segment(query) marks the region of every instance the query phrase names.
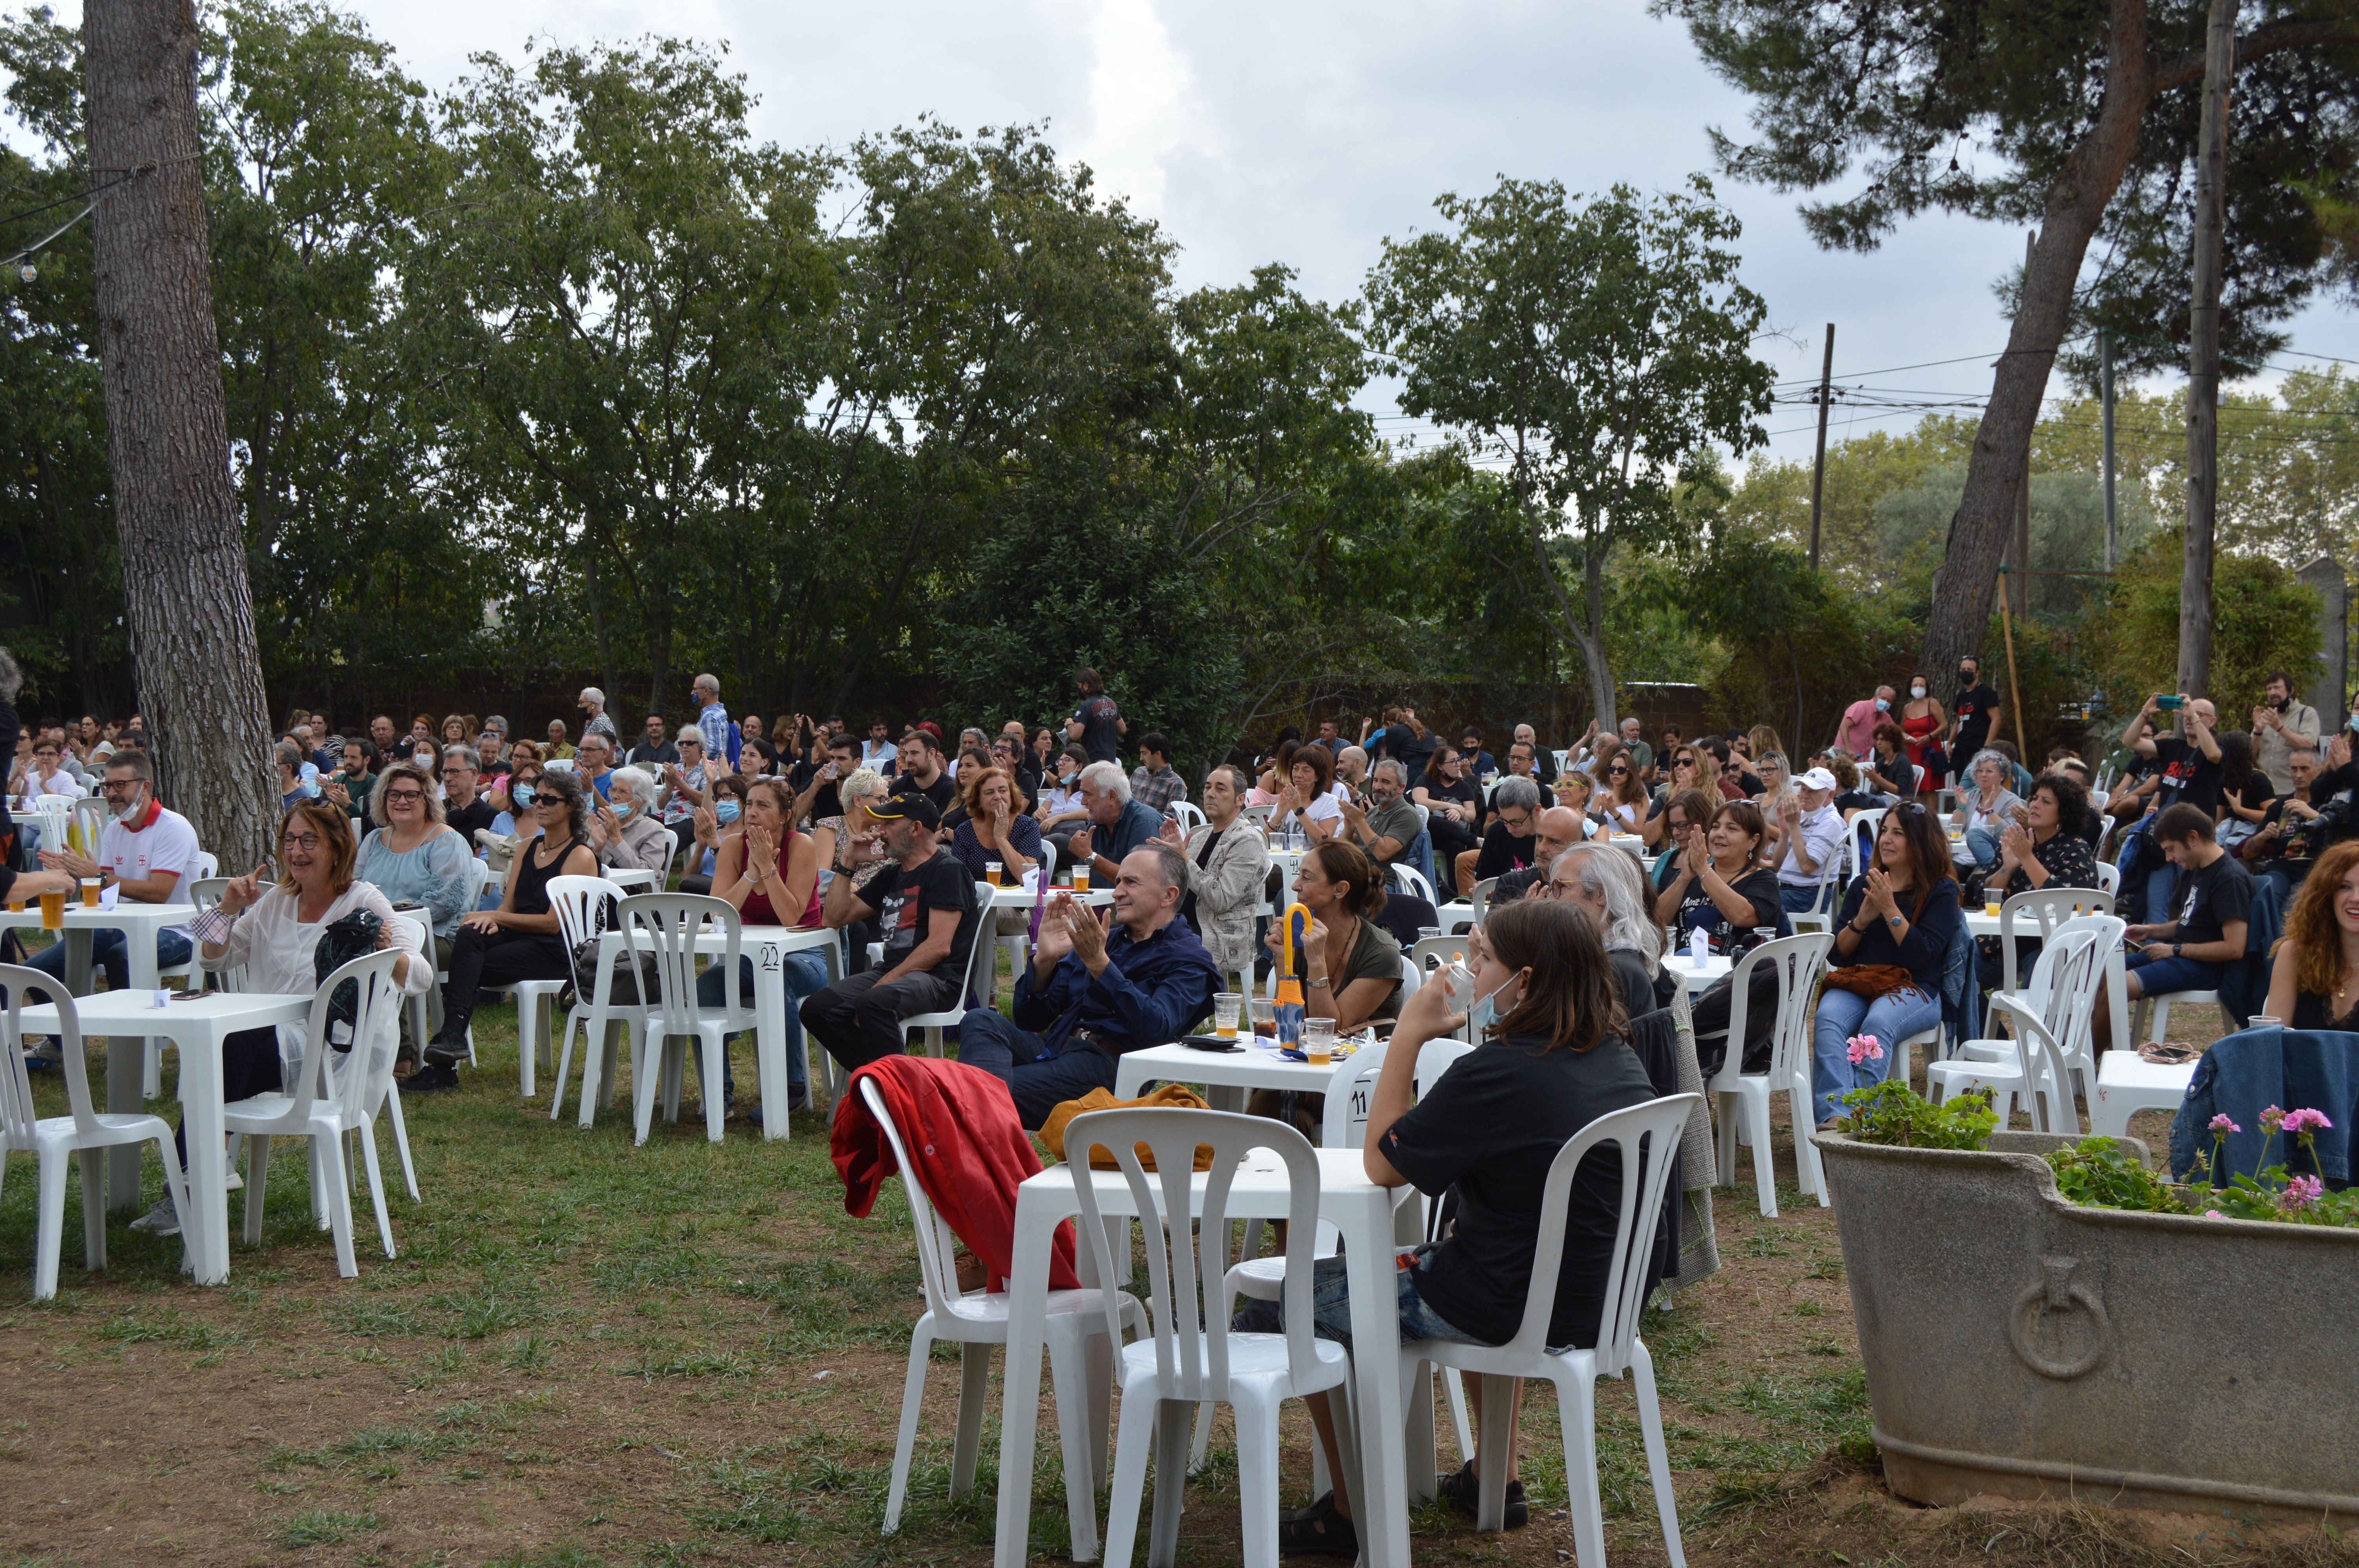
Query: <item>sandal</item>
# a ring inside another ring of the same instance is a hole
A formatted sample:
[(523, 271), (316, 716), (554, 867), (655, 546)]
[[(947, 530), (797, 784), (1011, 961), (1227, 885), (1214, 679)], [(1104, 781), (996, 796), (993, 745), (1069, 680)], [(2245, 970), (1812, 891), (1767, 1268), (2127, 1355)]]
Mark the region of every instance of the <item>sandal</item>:
[(1353, 1521), (1337, 1511), (1332, 1491), (1306, 1509), (1280, 1516), (1277, 1542), (1282, 1555), (1322, 1555), (1355, 1560), (1359, 1553), (1359, 1545)]

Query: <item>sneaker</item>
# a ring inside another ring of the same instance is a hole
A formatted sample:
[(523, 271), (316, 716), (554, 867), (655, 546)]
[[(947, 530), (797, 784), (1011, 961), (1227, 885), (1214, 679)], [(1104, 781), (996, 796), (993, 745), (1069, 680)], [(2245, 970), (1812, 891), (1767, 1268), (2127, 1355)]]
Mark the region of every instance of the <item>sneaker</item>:
[(424, 1046), (422, 1055), (429, 1065), (444, 1065), (465, 1060), (468, 1054), (464, 1034), (438, 1034)]
[(179, 1236), (181, 1227), (174, 1200), (168, 1189), (158, 1203), (146, 1214), (131, 1223), (134, 1229), (161, 1237)]
[(436, 1062), (420, 1070), (404, 1082), (405, 1094), (418, 1095), (455, 1092), (460, 1087), (455, 1066), (447, 1062)]
[(1279, 1524), (1279, 1547), (1282, 1555), (1324, 1555), (1351, 1560), (1359, 1556), (1359, 1545), (1353, 1521), (1336, 1510), (1332, 1491), (1308, 1509), (1282, 1516)]
[[(1439, 1479), (1437, 1491), (1456, 1511), (1471, 1519), (1479, 1518), (1480, 1483), (1470, 1462), (1454, 1474)], [(1510, 1480), (1506, 1486), (1504, 1516), (1505, 1529), (1520, 1530), (1528, 1524), (1529, 1515), (1525, 1491), (1520, 1480)]]
[(802, 1085), (791, 1085), (788, 1102), (789, 1112), (808, 1110), (811, 1103), (808, 1084)]

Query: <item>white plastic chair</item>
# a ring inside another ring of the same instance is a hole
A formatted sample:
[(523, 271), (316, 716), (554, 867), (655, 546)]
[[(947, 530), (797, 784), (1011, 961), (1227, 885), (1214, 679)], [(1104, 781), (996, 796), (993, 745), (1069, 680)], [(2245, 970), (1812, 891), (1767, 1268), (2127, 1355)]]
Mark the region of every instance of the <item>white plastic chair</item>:
[[(911, 1031), (923, 1030), (927, 1054), (940, 1058), (944, 1051), (944, 1029), (959, 1025), (964, 1015), (970, 997), (979, 993), (988, 1006), (995, 985), (996, 948), (989, 931), (979, 922), (962, 987), (949, 1009), (913, 1015), (901, 1020), (905, 1049)], [(992, 888), (986, 883), (974, 883), (978, 906), (987, 914), (991, 907)]]
[(1865, 859), (1872, 857), (1874, 845), (1880, 833), (1882, 822), (1890, 807), (1872, 807), (1856, 812), (1846, 827), (1844, 841), (1844, 868), (1843, 881), (1845, 887), (1854, 880), (1864, 874)]
[(2189, 990), (2139, 998), (2134, 1002), (2129, 1038), (2134, 1047), (2136, 1043), (2150, 1040), (2167, 1040), (2168, 1021), (2173, 1002), (2193, 1005), (2218, 1005), (2219, 994), (2213, 990)]
[(2114, 896), (2101, 890), (2051, 886), (2009, 896), (2001, 906), (1999, 936), (2002, 957), (2002, 990), (2011, 992), (2018, 989), (2017, 941), (2029, 937), (2029, 931), (2017, 932), (2018, 924), (2026, 920), (2037, 921), (2039, 939), (2044, 946), (2058, 928), (2077, 917), (2114, 914)]
[[(1537, 1249), (1520, 1327), (1513, 1339), (1496, 1347), (1430, 1340), (1404, 1342), (1400, 1354), (1405, 1383), (1430, 1363), (1484, 1376), (1477, 1529), (1493, 1532), (1503, 1529), (1513, 1400), (1511, 1378), (1545, 1379), (1556, 1385), (1579, 1568), (1604, 1568), (1604, 1548), (1595, 1439), (1594, 1382), (1631, 1371), (1647, 1459), (1669, 1563), (1684, 1568), (1684, 1556), (1650, 1355), (1637, 1334), (1658, 1226), (1681, 1132), (1701, 1097), (1690, 1093), (1658, 1098), (1598, 1118), (1568, 1140), (1552, 1163), (1543, 1188)], [(1582, 1158), (1607, 1142), (1615, 1146), (1621, 1163), (1620, 1200), (1595, 1347), (1549, 1351), (1547, 1342), (1563, 1254), (1571, 1184)]]
[[(996, 947), (1007, 951), (1009, 960), (1009, 978), (1012, 986), (1029, 958), (1030, 937), (1027, 931), (995, 935)], [(1039, 842), (1038, 863), (1039, 874), (1053, 885), (1056, 847), (1044, 837)], [(989, 928), (996, 923), (987, 918), (984, 928), (979, 931), (978, 943), (994, 935)], [(995, 988), (996, 971), (995, 967), (989, 984)], [(987, 917), (993, 913), (987, 901), (984, 906)], [(986, 994), (985, 1006), (990, 1004)]]
[[(860, 1081), (863, 1099), (885, 1134), (911, 1210), (926, 1309), (912, 1328), (895, 1456), (882, 1530), (897, 1533), (904, 1504), (932, 1347), (940, 1340), (962, 1346), (962, 1377), (953, 1450), (951, 1495), (955, 1498), (972, 1491), (984, 1418), (989, 1403), (989, 1347), (1007, 1342), (1008, 1302), (1005, 1292), (958, 1290), (953, 1236), (914, 1176), (904, 1143), (873, 1080)], [(1121, 1324), (1139, 1334), (1147, 1328), (1144, 1307), (1127, 1292), (1087, 1289), (1051, 1291), (1047, 1293), (1047, 1344), (1065, 1465), (1068, 1498), (1091, 1501), (1104, 1478), (1108, 1409), (1103, 1372), (1093, 1376), (1091, 1340), (1104, 1333), (1105, 1296), (1113, 1294)]]
[[(157, 1141), (168, 1190), (179, 1212), (187, 1213), (187, 1194), (171, 1126), (158, 1116), (142, 1113), (97, 1113), (92, 1108), (83, 1043), (72, 996), (61, 980), (29, 968), (0, 965), (0, 986), (8, 992), (5, 1034), (0, 1034), (0, 1177), (5, 1177), (7, 1155), (22, 1152), (37, 1158), (38, 1185), (34, 1297), (42, 1301), (55, 1296), (60, 1266), (69, 1155), (78, 1155), (82, 1169), (85, 1269), (97, 1270), (105, 1266), (104, 1149)], [(71, 1113), (63, 1117), (39, 1118), (22, 1051), (21, 1012), (35, 991), (59, 1010), (56, 1035)]]
[[(2097, 989), (2104, 983), (2105, 957), (2121, 937), (2125, 924), (2115, 916), (2083, 915), (2061, 923), (2048, 935), (2027, 984), (2021, 989), (1995, 991), (1990, 1000), (1991, 1013), (2008, 1022), (2013, 1036), (1965, 1042), (1951, 1060), (1928, 1065), (1928, 1098), (1937, 1102), (1961, 1092), (1987, 1087), (2003, 1129), (2011, 1116), (2014, 1100), (2020, 1098), (2039, 1131), (2049, 1119), (2078, 1127), (2071, 1104), (2073, 1071), (2088, 1072), (2092, 1058), (2089, 1038)], [(2043, 1093), (2064, 1107), (2062, 1118), (2044, 1115), (2039, 1106)]]
[[(1799, 1179), (1804, 1190), (1826, 1204), (1826, 1190), (1811, 1138), (1815, 1125), (1810, 1077), (1815, 998), (1832, 935), (1810, 934), (1763, 943), (1744, 956), (1733, 970), (1727, 1057), (1707, 1089), (1719, 1102), (1719, 1184), (1733, 1186), (1740, 1111), (1752, 1147), (1759, 1211), (1765, 1218), (1777, 1216), (1771, 1141), (1771, 1098), (1780, 1091), (1788, 1094)], [(1771, 1066), (1765, 1075), (1742, 1072), (1752, 971), (1766, 963), (1775, 968), (1777, 986)]]
[(2112, 861), (2100, 860), (2096, 866), (2100, 889), (2110, 896), (2118, 897), (2121, 876), (2119, 866)]
[(1167, 809), (1167, 813), (1178, 825), (1183, 837), (1205, 824), (1206, 818), (1200, 806), (1187, 800), (1179, 800), (1172, 803)]
[[(1109, 1150), (1126, 1181), (1140, 1219), (1151, 1289), (1151, 1336), (1124, 1347), (1119, 1361), (1123, 1397), (1103, 1563), (1131, 1563), (1150, 1446), (1159, 1457), (1148, 1563), (1169, 1565), (1176, 1558), (1192, 1405), (1229, 1403), (1235, 1418), (1243, 1531), (1241, 1560), (1251, 1568), (1278, 1568), (1278, 1409), (1283, 1400), (1321, 1391), (1346, 1392), (1351, 1363), (1342, 1346), (1312, 1336), (1310, 1255), (1318, 1212), (1321, 1171), (1310, 1144), (1294, 1128), (1268, 1119), (1206, 1110), (1160, 1108), (1101, 1111), (1075, 1118), (1067, 1130), (1066, 1150), (1076, 1158), (1080, 1228), (1102, 1280), (1119, 1279), (1086, 1163), (1093, 1146)], [(1207, 1321), (1201, 1305), (1221, 1303), (1229, 1192), (1241, 1161), (1257, 1148), (1278, 1155), (1288, 1175), (1288, 1273), (1282, 1294), (1283, 1334), (1234, 1334), (1218, 1311)], [(1213, 1151), (1195, 1227), (1190, 1224), (1195, 1152), (1201, 1145)], [(1109, 1338), (1121, 1337), (1118, 1305), (1109, 1298), (1104, 1306)], [(1146, 1144), (1157, 1169), (1147, 1173), (1137, 1151)], [(1213, 1243), (1199, 1250), (1198, 1233)]]
[[(142, 1099), (156, 1099), (162, 1095), (161, 1072), (162, 1052), (168, 1040), (152, 1035), (145, 1040), (142, 1073)], [(193, 915), (215, 907), (230, 880), (211, 873), (191, 878), (187, 885)], [(180, 968), (159, 971), (158, 984), (173, 979), (179, 979), (183, 989), (205, 989), (207, 974), (198, 964), (196, 947), (192, 943), (190, 958)], [(211, 855), (201, 855), (194, 871), (214, 861)], [(242, 982), (234, 986), (224, 983), (221, 989), (243, 989)]]
[[(386, 1256), (396, 1256), (374, 1133), (374, 1112), (389, 1087), (399, 1018), (399, 995), (392, 978), (398, 949), (386, 948), (353, 959), (322, 980), (313, 1000), (291, 1090), (259, 1095), (227, 1105), (223, 1119), (226, 1130), (245, 1135), (248, 1168), (245, 1191), (245, 1239), (254, 1245), (261, 1239), (270, 1141), (275, 1136), (310, 1139), (315, 1175), (314, 1198), (326, 1206), (341, 1276), (356, 1277), (349, 1168), (346, 1162), (344, 1135), (359, 1131), (368, 1184)], [(326, 1063), (336, 1052), (330, 1041), (329, 1009), (334, 991), (349, 979), (359, 987), (349, 1055), (332, 1079)]]
[[(506, 988), (515, 1000), (519, 1057), (519, 1095), (528, 1099), (538, 1094), (536, 1075), (543, 1054), (553, 1044), (549, 1032), (542, 1027), (542, 1000), (559, 996), (571, 980), (560, 979), (518, 980)], [(623, 890), (616, 884), (598, 876), (561, 875), (549, 878), (547, 886), (551, 910), (558, 917), (560, 936), (570, 955), (580, 942), (598, 929), (591, 914), (592, 900), (623, 897)], [(422, 1033), (423, 1002), (418, 1004), (417, 1022)], [(472, 1029), (469, 1037), (471, 1062), (473, 1058)]]
[(2107, 1050), (2101, 1055), (2089, 1106), (2090, 1132), (2093, 1135), (2125, 1138), (2132, 1115), (2142, 1109), (2174, 1110), (2183, 1101), (2198, 1063), (2163, 1064), (2148, 1062), (2134, 1050)]
[[(699, 1044), (708, 1140), (718, 1142), (723, 1137), (725, 1041), (729, 1034), (754, 1030), (756, 1019), (749, 999), (742, 994), (740, 967), (742, 927), (738, 912), (723, 900), (707, 895), (649, 892), (625, 898), (616, 908), (632, 968), (639, 968), (643, 957), (653, 957), (658, 973), (658, 1001), (641, 1008), (644, 1032), (634, 1071), (636, 1142), (647, 1141), (659, 1084), (668, 1119), (677, 1119), (685, 1057), (677, 1043), (692, 1039)], [(717, 924), (724, 934), (724, 952), (712, 961), (724, 968), (723, 1000), (720, 1007), (702, 1007), (697, 999), (696, 942), (707, 921)]]
[[(584, 1130), (593, 1125), (595, 1109), (610, 1104), (618, 1053), (609, 1040), (610, 1025), (620, 1025), (636, 1070), (643, 1061), (642, 1046), (646, 1037), (646, 1003), (618, 1004), (602, 990), (598, 973), (575, 977), (576, 1001), (565, 1018), (556, 1062), (550, 1119), (560, 1119), (578, 1028), (584, 1051), (577, 1124)], [(617, 911), (623, 892), (617, 885), (598, 877), (559, 877), (549, 880), (551, 899), (569, 953), (603, 930), (619, 928)]]
[(1405, 863), (1392, 863), (1384, 868), (1395, 891), (1420, 898), (1439, 908), (1440, 903), (1430, 881), (1419, 871)]

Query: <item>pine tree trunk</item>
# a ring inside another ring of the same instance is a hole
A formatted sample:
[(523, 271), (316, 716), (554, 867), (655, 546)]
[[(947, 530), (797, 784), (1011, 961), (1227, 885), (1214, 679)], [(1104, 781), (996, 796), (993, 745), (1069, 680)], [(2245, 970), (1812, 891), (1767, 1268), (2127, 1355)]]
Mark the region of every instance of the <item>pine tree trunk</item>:
[(188, 0), (92, 0), (84, 12), (89, 173), (98, 194), (92, 217), (96, 314), (129, 637), (141, 706), (154, 741), (159, 797), (187, 814), (225, 871), (241, 872), (261, 860), (271, 847), (277, 822), (269, 726), (245, 551), (229, 469), (221, 362), (210, 288), (208, 232), (193, 84), (198, 27)]
[(2078, 276), (2091, 242), (2136, 147), (2143, 116), (2155, 92), (2142, 0), (2112, 0), (2106, 86), (2097, 116), (2049, 191), (2038, 243), (2029, 256), (2007, 346), (1970, 457), (1967, 480), (1936, 584), (1920, 668), (1951, 670), (1963, 654), (1981, 655), (1999, 567), (2007, 551), (2028, 461), (2028, 449), (2055, 355), (2069, 323)]
[(2224, 231), (2224, 164), (2235, 53), (2236, 0), (2212, 0), (2207, 30), (2207, 67), (2200, 121), (2196, 214), (2192, 243), (2189, 384), (2186, 406), (2189, 454), (2177, 691), (2208, 697), (2212, 640), (2212, 560), (2217, 493), (2217, 429), (2220, 379), (2220, 305)]

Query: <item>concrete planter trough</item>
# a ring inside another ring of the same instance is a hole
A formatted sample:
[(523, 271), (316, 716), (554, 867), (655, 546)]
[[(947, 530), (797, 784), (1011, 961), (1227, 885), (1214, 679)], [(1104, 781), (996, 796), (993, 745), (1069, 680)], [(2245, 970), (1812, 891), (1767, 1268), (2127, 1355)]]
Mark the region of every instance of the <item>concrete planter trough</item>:
[(1995, 1133), (1989, 1152), (1873, 1147), (1836, 1134), (1818, 1137), (1843, 1251), (1886, 1477), (1897, 1494), (1924, 1503), (1951, 1506), (1977, 1494), (2288, 1518), (2359, 1515), (2359, 1449), (2349, 1441), (2350, 1416), (2359, 1403), (2359, 1230), (2083, 1208), (2061, 1198), (2041, 1153), (2071, 1141), (2039, 1134)]

